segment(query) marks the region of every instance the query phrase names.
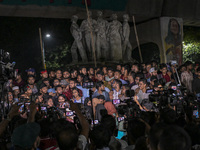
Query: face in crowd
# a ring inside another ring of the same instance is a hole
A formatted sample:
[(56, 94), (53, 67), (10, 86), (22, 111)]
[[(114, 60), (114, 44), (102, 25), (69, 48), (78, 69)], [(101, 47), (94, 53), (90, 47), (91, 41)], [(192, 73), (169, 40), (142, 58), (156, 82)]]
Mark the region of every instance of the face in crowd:
[(74, 98), (75, 98), (79, 97), (79, 93), (75, 88), (72, 92)]
[(44, 79), (48, 78), (48, 74), (45, 70), (45, 72), (41, 73), (41, 78)]
[(8, 92), (8, 96), (7, 94), (8, 98), (8, 100), (10, 103), (13, 99), (13, 95), (12, 92)]
[(28, 82), (29, 85), (34, 85), (35, 83), (35, 78), (33, 77), (29, 77), (27, 82)]
[(70, 78), (70, 73), (68, 71), (64, 71), (63, 74), (63, 78), (66, 79)]
[(103, 81), (104, 76), (100, 74), (97, 74), (97, 80), (99, 81)]
[(54, 77), (55, 79), (55, 72), (54, 71), (50, 71), (49, 76), (49, 78), (53, 79)]
[(76, 83), (74, 81), (70, 80), (69, 85), (69, 86), (71, 89), (75, 87), (76, 85)]
[(63, 96), (59, 96), (58, 99), (59, 104), (60, 103), (64, 103), (65, 102), (65, 98)]
[(114, 74), (112, 70), (108, 70), (108, 77), (110, 78), (114, 76)]
[(56, 90), (57, 95), (58, 94), (62, 94), (63, 92), (63, 88), (61, 87), (57, 87)]
[(60, 86), (60, 81), (57, 79), (55, 79), (53, 83), (54, 87), (58, 86), (59, 84)]
[(54, 106), (53, 99), (51, 98), (49, 98), (47, 102), (47, 104), (49, 107), (53, 107)]
[(114, 75), (115, 80), (116, 79), (120, 79), (121, 78), (121, 74), (119, 72), (115, 72)]
[(62, 71), (61, 70), (57, 70), (56, 73), (56, 77), (57, 79), (61, 79), (62, 77)]
[(139, 85), (140, 90), (146, 89), (146, 83), (145, 85), (143, 81), (141, 81), (140, 80)]

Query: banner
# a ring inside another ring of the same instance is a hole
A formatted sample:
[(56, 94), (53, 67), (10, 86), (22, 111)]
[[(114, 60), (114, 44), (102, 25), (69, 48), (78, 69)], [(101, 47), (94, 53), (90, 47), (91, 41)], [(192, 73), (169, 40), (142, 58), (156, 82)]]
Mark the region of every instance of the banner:
[(169, 63), (170, 61), (175, 60), (176, 60), (179, 65), (183, 64), (182, 63), (182, 49), (183, 31), (183, 22), (182, 18), (168, 17), (161, 17), (160, 19), (161, 31), (161, 35), (163, 47), (165, 58), (165, 62)]

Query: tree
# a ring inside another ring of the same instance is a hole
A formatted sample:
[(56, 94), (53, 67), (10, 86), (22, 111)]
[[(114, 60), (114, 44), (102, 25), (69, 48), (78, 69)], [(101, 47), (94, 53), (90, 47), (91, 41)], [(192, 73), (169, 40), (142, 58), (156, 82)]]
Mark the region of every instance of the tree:
[(200, 30), (199, 28), (191, 27), (184, 27), (184, 34), (183, 51), (183, 60), (184, 62), (190, 60), (188, 61), (196, 62), (194, 61), (199, 61), (200, 59), (200, 42), (199, 44), (200, 36)]
[(47, 69), (56, 69), (64, 67), (65, 65), (71, 62), (70, 52), (68, 44), (64, 43), (66, 44), (62, 44), (64, 45), (58, 47), (54, 50), (47, 50), (46, 55), (46, 63)]

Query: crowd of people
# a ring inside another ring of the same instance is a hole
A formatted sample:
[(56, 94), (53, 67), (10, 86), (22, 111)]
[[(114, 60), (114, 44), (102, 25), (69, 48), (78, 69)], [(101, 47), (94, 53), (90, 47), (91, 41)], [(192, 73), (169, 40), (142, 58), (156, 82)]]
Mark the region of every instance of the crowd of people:
[(16, 77), (8, 80), (5, 85), (1, 100), (1, 115), (2, 120), (0, 124), (0, 149), (31, 150), (71, 150), (78, 149), (83, 150), (87, 149), (92, 150), (181, 150), (200, 149), (200, 128), (198, 124), (199, 120), (200, 80), (200, 68), (199, 63), (192, 64), (189, 60), (179, 67), (176, 63), (160, 64), (154, 61), (148, 63), (120, 64), (109, 66), (104, 66), (95, 68), (82, 66), (78, 68), (50, 70), (40, 70), (40, 76), (36, 76), (36, 71), (32, 68), (26, 69), (26, 75), (23, 75), (19, 70)]

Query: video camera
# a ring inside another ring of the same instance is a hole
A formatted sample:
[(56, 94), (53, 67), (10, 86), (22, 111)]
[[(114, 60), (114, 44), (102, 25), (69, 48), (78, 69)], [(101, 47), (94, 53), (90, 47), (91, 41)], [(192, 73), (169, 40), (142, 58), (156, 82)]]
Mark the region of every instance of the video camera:
[(14, 69), (14, 67), (16, 63), (14, 62), (10, 63), (9, 60), (10, 62), (10, 53), (5, 51), (6, 50), (0, 49), (0, 82), (4, 82), (3, 83), (7, 81), (9, 78), (13, 78), (16, 77), (17, 73)]

